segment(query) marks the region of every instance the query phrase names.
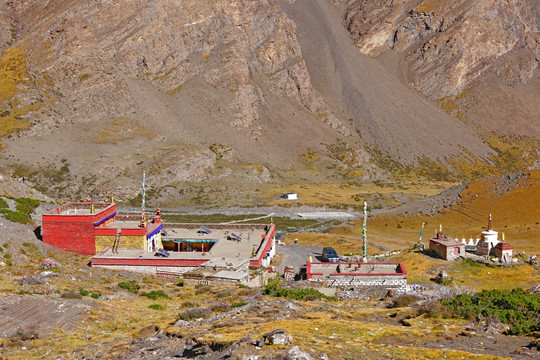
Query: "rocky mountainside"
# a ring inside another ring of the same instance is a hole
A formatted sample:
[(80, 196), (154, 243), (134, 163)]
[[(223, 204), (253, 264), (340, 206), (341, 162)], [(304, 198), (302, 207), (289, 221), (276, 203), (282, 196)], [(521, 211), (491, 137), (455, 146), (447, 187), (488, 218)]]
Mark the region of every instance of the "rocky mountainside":
[(407, 83), (428, 98), (442, 101), (455, 100), (456, 104), (447, 103), (447, 108), (460, 116), (463, 121), (469, 120), (484, 130), (513, 135), (540, 136), (538, 123), (540, 87), (539, 65), (540, 61), (540, 2), (527, 0), (509, 1), (485, 0), (481, 1), (411, 0), (351, 0), (347, 1), (333, 1), (341, 6), (343, 23), (351, 34), (359, 51), (371, 57), (377, 57), (391, 49), (400, 55)]
[[(285, 172), (307, 171), (309, 181), (324, 181), (347, 173), (361, 179), (388, 178), (391, 169), (384, 165), (387, 161), (406, 167), (437, 163), (456, 172), (449, 160), (466, 156), (469, 162), (492, 163), (493, 150), (476, 134), (477, 127), (447, 114), (430, 100), (455, 95), (511, 64), (499, 95), (511, 100), (484, 99), (481, 86), (453, 102), (474, 100), (479, 104), (468, 108), (467, 117), (484, 121), (480, 110), (490, 102), (509, 104), (507, 110), (519, 115), (514, 127), (504, 125), (508, 115), (495, 106), (493, 119), (483, 125), (487, 130), (535, 135), (538, 128), (532, 120), (539, 112), (537, 102), (532, 102), (537, 78), (537, 8), (525, 2), (510, 2), (511, 12), (497, 4), (493, 22), (503, 13), (506, 22), (499, 34), (510, 33), (497, 45), (479, 50), (474, 62), (461, 44), (449, 45), (422, 63), (417, 61), (426, 51), (414, 53), (420, 42), (432, 39), (434, 46), (467, 32), (466, 45), (477, 41), (461, 14), (479, 14), (494, 1), (479, 1), (485, 8), (465, 4), (449, 7), (454, 20), (446, 20), (446, 2), (433, 2), (432, 10), (416, 10), (418, 16), (409, 14), (408, 6), (421, 2), (347, 1), (279, 1), (275, 0), (198, 2), (194, 0), (170, 1), (93, 1), (71, 0), (43, 1), (1, 1), (0, 6), (0, 134), (4, 147), (0, 153), (0, 166), (8, 172), (28, 178), (47, 192), (64, 198), (115, 193), (120, 199), (135, 196), (143, 169), (149, 173), (149, 185), (157, 188), (189, 182), (279, 181)], [(522, 62), (501, 59), (519, 52)], [(376, 42), (400, 28), (399, 36)], [(440, 30), (417, 30), (426, 24)], [(406, 65), (406, 75), (399, 70), (402, 63)], [(377, 60), (368, 58), (382, 54)]]

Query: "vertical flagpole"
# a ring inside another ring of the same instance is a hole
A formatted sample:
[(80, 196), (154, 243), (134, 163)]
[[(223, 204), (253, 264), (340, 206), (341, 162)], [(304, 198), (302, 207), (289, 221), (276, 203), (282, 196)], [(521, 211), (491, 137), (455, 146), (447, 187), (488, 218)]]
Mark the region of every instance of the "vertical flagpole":
[(422, 238), (424, 227), (426, 223), (424, 221), (422, 224), (419, 240), (419, 244), (420, 243), (422, 242)]
[(363, 207), (364, 213), (364, 217), (362, 233), (363, 245), (362, 244), (363, 252), (363, 262), (366, 263), (367, 261), (367, 243), (366, 236), (367, 228), (366, 230), (367, 218), (367, 204), (368, 203), (364, 202), (364, 209)]
[(145, 173), (143, 170), (142, 183), (142, 219), (144, 222), (145, 210)]

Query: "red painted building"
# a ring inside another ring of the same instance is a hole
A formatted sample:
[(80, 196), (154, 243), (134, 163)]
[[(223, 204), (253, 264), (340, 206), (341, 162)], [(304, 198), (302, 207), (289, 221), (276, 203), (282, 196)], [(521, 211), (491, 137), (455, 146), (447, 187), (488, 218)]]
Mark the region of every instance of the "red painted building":
[(113, 221), (116, 214), (116, 204), (112, 203), (72, 202), (63, 205), (42, 215), (42, 236), (43, 242), (63, 249), (85, 255), (95, 254), (96, 250), (95, 245), (95, 228), (107, 225)]

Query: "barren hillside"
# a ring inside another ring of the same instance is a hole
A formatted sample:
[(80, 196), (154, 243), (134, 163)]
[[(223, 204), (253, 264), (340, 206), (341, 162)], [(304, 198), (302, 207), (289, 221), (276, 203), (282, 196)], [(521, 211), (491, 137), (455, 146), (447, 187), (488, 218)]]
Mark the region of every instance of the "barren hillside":
[(343, 24), (354, 38), (356, 46), (360, 52), (372, 57), (377, 57), (391, 51), (400, 55), (400, 70), (404, 75), (404, 81), (428, 98), (439, 101), (444, 109), (466, 122), (487, 131), (494, 131), (500, 134), (540, 137), (539, 116), (540, 78), (538, 69), (540, 61), (540, 10), (538, 1), (523, 0), (511, 1), (484, 0), (480, 1), (412, 0), (389, 1), (385, 0), (334, 0), (341, 10)]
[[(537, 8), (519, 1), (495, 11), (490, 24), (504, 14), (502, 36), (512, 29), (496, 52), (479, 60), (485, 67), (465, 82), (461, 81), (458, 60), (470, 56), (467, 52), (448, 50), (421, 63), (410, 59), (421, 39), (442, 42), (446, 37), (457, 38), (469, 28), (459, 22), (461, 14), (477, 16), (492, 1), (484, 0), (477, 6), (450, 6), (454, 26), (409, 37), (400, 35), (397, 47), (386, 41), (367, 52), (362, 45), (380, 35), (382, 23), (387, 29), (405, 24), (407, 7), (421, 2), (383, 2), (300, 0), (215, 1), (205, 4), (194, 0), (170, 1), (125, 0), (113, 2), (71, 0), (49, 1), (2, 1), (0, 5), (0, 134), (2, 141), (0, 164), (4, 171), (26, 179), (50, 195), (66, 199), (115, 193), (120, 200), (137, 195), (141, 173), (147, 170), (149, 186), (157, 191), (170, 187), (166, 197), (179, 197), (184, 183), (217, 183), (284, 182), (299, 172), (311, 182), (388, 179), (397, 171), (423, 177), (441, 173), (473, 177), (494, 169), (502, 173), (511, 165), (521, 170), (536, 161), (538, 142), (532, 141), (498, 161), (503, 149), (479, 137), (476, 125), (499, 134), (536, 134), (538, 117), (537, 55), (533, 55), (537, 38)], [(446, 2), (436, 2), (432, 10), (416, 11), (425, 22), (447, 8)], [(506, 83), (499, 74), (511, 64), (517, 64), (513, 54), (520, 53), (521, 65), (509, 68)], [(476, 31), (469, 31), (466, 44), (477, 43)], [(467, 63), (467, 74), (480, 65)], [(440, 108), (431, 101), (443, 96)], [(467, 122), (461, 115), (467, 105)], [(378, 60), (368, 58), (382, 53)]]

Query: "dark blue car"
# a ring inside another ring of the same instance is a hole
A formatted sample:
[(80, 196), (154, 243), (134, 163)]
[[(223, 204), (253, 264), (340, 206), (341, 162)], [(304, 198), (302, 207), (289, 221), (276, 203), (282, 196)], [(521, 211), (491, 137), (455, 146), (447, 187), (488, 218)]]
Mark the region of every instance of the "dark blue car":
[(322, 253), (322, 258), (323, 262), (337, 262), (339, 261), (339, 257), (336, 251), (331, 247), (324, 247)]

